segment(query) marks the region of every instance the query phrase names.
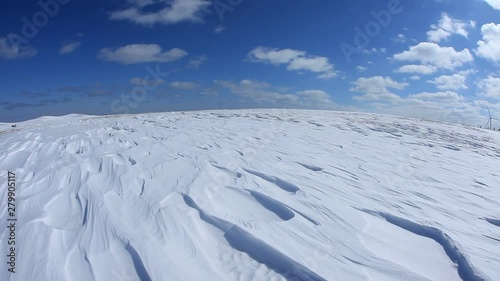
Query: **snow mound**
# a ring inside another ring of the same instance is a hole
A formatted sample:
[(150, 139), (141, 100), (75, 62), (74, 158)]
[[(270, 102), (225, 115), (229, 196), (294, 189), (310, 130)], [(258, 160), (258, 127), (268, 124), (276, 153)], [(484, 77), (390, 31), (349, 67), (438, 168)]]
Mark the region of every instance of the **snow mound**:
[[(7, 199), (7, 171), (15, 172), (17, 184), (17, 259), (16, 274), (0, 270), (0, 280), (20, 281), (41, 280), (91, 281), (208, 280), (437, 280), (500, 280), (500, 134), (474, 128), (407, 118), (369, 114), (294, 110), (234, 110), (131, 115), (106, 117), (74, 115), (38, 119), (19, 123), (15, 129), (5, 125), (0, 127), (0, 196)], [(1, 249), (7, 249), (8, 228), (1, 227)], [(7, 207), (0, 208), (1, 222), (7, 223)], [(5, 266), (8, 258), (2, 252), (0, 262)]]

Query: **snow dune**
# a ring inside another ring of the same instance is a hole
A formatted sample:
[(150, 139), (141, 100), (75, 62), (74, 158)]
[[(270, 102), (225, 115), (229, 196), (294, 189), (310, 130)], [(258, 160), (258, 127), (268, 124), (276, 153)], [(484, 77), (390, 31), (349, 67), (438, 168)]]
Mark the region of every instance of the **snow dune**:
[[(0, 270), (0, 280), (130, 281), (169, 280), (312, 280), (436, 280), (500, 280), (500, 134), (485, 130), (408, 118), (369, 114), (294, 110), (234, 110), (96, 117), (80, 115), (37, 119), (20, 123), (15, 128), (0, 123), (0, 199), (6, 197), (7, 170), (17, 173), (17, 201), (17, 272), (11, 275), (6, 269)], [(1, 227), (0, 246), (6, 250), (7, 228)], [(2, 199), (0, 218), (6, 224), (7, 210)], [(0, 261), (5, 267), (6, 257), (2, 252)]]

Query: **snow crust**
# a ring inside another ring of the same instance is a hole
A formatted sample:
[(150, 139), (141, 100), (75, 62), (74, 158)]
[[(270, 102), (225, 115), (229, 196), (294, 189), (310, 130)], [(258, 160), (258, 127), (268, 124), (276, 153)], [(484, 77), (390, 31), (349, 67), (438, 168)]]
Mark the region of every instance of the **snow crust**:
[(233, 110), (110, 116), (105, 117), (77, 115), (41, 118), (20, 123), (14, 129), (8, 124), (0, 124), (0, 219), (6, 225), (7, 171), (16, 172), (18, 189), (17, 256), (17, 272), (11, 275), (5, 268), (8, 231), (2, 226), (0, 245), (2, 250), (0, 280), (22, 281), (39, 280), (95, 281), (204, 280), (437, 280), (500, 280), (500, 134), (485, 130), (416, 119), (371, 114), (294, 110)]

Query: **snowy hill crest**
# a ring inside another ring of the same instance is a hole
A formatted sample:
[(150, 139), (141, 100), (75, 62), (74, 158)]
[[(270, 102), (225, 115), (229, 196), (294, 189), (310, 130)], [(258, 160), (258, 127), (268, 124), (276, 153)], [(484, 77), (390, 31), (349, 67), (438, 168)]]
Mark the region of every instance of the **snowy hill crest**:
[[(15, 130), (2, 127), (0, 137), (0, 182), (7, 182), (7, 171), (16, 172), (18, 189), (18, 273), (11, 274), (4, 270), (0, 274), (0, 280), (131, 280), (488, 280), (499, 280), (500, 250), (499, 219), (500, 137), (497, 133), (455, 125), (405, 118), (369, 114), (292, 110), (235, 110), (97, 117), (77, 115), (55, 118), (44, 118), (20, 123)], [(0, 244), (4, 250), (7, 233), (4, 228)], [(2, 183), (0, 195), (6, 199), (6, 188)], [(3, 207), (0, 213), (3, 222), (8, 216)]]

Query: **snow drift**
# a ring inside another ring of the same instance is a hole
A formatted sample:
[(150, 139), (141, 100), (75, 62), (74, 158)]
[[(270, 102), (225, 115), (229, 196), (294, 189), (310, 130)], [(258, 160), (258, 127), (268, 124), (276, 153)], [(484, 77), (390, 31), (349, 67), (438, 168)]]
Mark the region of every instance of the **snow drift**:
[[(0, 280), (65, 280), (69, 281), (230, 280), (500, 280), (500, 134), (480, 129), (407, 118), (368, 114), (291, 110), (238, 110), (98, 117), (78, 115), (50, 118), (46, 117), (21, 123), (15, 128), (0, 123), (0, 219), (6, 225), (7, 170), (17, 174), (17, 270), (14, 275), (3, 269), (0, 273)], [(1, 264), (5, 267), (8, 230), (1, 227)]]

